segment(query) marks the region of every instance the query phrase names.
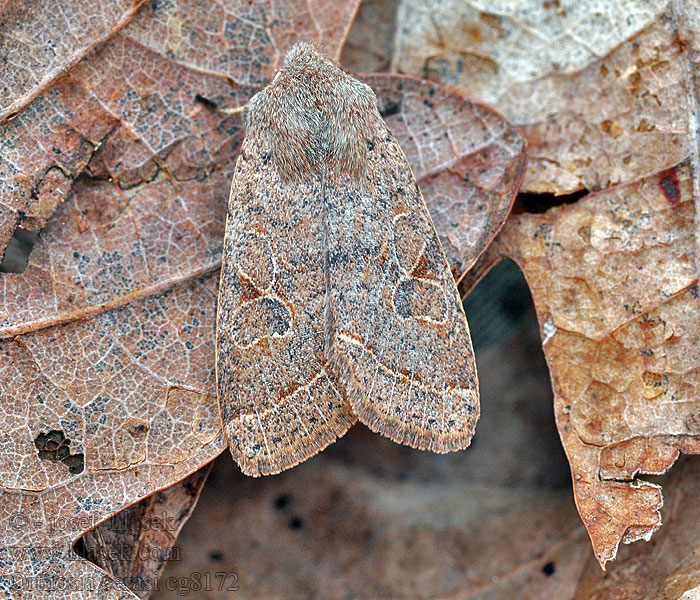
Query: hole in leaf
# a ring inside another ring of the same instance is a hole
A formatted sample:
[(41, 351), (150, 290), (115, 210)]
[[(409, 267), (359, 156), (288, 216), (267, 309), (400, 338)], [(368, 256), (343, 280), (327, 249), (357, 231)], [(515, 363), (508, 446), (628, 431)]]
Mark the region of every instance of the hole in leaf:
[(199, 94), (195, 94), (195, 100), (208, 107), (211, 108), (215, 109), (219, 108), (219, 104), (216, 102)]
[(555, 563), (551, 561), (550, 561), (543, 566), (542, 571), (548, 577), (554, 574), (555, 570)]
[(7, 246), (4, 256), (0, 265), (0, 272), (21, 274), (26, 271), (28, 264), (29, 257), (38, 238), (39, 232), (26, 230), (17, 225), (12, 237)]
[(66, 437), (63, 431), (59, 430), (51, 430), (47, 433), (39, 433), (34, 442), (40, 459), (52, 462), (62, 462), (69, 470), (70, 474), (80, 474), (84, 469), (84, 455), (80, 453), (71, 454), (70, 448), (71, 440)]
[(393, 101), (394, 100), (387, 99), (379, 109), (380, 115), (385, 118), (392, 116), (398, 113), (400, 109), (400, 105)]
[(298, 530), (302, 528), (303, 526), (303, 522), (301, 518), (296, 516), (289, 520), (289, 526), (291, 529)]

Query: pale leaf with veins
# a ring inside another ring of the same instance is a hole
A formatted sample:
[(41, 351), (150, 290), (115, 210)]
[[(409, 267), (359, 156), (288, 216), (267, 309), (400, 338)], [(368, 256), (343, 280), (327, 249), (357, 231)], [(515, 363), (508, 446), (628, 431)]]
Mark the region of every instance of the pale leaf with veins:
[(696, 319), (700, 306), (695, 266), (694, 213), (691, 172), (686, 162), (676, 168), (588, 196), (574, 204), (552, 208), (542, 215), (522, 214), (512, 218), (465, 283), (465, 291), (487, 268), (505, 256), (514, 260), (522, 270), (531, 289), (543, 336), (543, 346), (553, 384), (556, 423), (571, 467), (575, 500), (581, 517), (589, 533), (596, 557), (602, 566), (615, 557), (620, 541), (647, 540), (660, 525), (661, 488), (637, 478), (638, 474), (663, 474), (675, 461), (680, 453), (700, 454), (700, 350), (700, 330)]

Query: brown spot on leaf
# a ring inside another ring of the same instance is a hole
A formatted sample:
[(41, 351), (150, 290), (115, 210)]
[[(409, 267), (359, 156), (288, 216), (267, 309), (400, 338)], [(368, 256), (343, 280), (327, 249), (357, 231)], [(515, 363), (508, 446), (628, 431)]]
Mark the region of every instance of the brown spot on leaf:
[(483, 36), (481, 31), (478, 26), (473, 24), (469, 24), (464, 31), (468, 38), (471, 43), (477, 44), (483, 41)]
[(672, 206), (677, 204), (679, 202), (680, 194), (680, 190), (677, 175), (674, 168), (661, 174), (659, 180), (659, 185), (661, 190), (668, 201)]
[(149, 423), (135, 419), (134, 419), (126, 425), (126, 430), (135, 440), (139, 441), (143, 441), (150, 428)]
[(622, 129), (620, 125), (614, 121), (608, 120), (604, 120), (601, 124), (601, 129), (609, 135), (614, 138), (619, 137), (622, 133)]

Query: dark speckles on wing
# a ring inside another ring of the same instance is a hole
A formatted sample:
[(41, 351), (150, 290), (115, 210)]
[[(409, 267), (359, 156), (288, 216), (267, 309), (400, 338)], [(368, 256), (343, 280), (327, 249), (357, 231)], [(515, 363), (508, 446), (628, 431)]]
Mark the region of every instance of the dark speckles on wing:
[[(358, 415), (369, 427), (401, 443), (442, 452), (468, 446), (479, 410), (469, 335), (455, 286), (427, 210), (405, 157), (379, 115), (374, 92), (317, 54), (309, 45), (299, 44), (288, 53), (284, 68), (266, 88), (251, 99), (247, 118), (248, 128), (231, 188), (217, 319), (217, 383), (226, 436), (232, 453), (245, 473), (255, 475), (275, 473), (292, 466), (324, 448), (352, 425)], [(386, 116), (399, 112), (401, 106), (389, 99), (381, 107)]]
[(396, 441), (420, 448), (443, 452), (466, 447), (470, 442), (478, 414), (478, 398), (469, 333), (454, 282), (420, 192), (401, 150), (382, 122), (377, 120), (372, 149), (368, 154), (367, 187), (361, 190), (349, 182), (331, 182), (325, 198), (328, 226), (329, 257), (347, 256), (349, 260), (329, 260), (331, 325), (331, 364), (347, 387), (353, 410), (366, 425)]

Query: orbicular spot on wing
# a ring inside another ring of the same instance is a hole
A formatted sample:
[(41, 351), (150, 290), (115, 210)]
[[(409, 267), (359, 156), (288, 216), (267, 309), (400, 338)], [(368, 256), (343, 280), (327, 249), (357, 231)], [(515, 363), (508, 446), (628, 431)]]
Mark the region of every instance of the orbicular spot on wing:
[(233, 312), (229, 331), (233, 342), (241, 349), (249, 348), (267, 339), (275, 337), (282, 337), (288, 334), (291, 328), (292, 320), (290, 308), (277, 298), (269, 296), (257, 298), (244, 304)]
[(400, 266), (403, 271), (409, 273), (413, 270), (414, 266), (421, 258), (424, 252), (426, 238), (425, 233), (420, 231), (415, 225), (411, 219), (411, 214), (408, 212), (398, 212), (393, 216), (394, 239), (396, 255)]
[(444, 291), (434, 282), (429, 280), (409, 278), (400, 280), (394, 291), (393, 304), (399, 316), (405, 319), (412, 318), (420, 319), (437, 324), (446, 323), (448, 306)]
[(235, 258), (235, 266), (240, 276), (254, 286), (262, 293), (268, 292), (273, 284), (276, 269), (274, 255), (268, 239), (264, 232), (245, 230), (236, 233), (235, 247), (242, 249)]

